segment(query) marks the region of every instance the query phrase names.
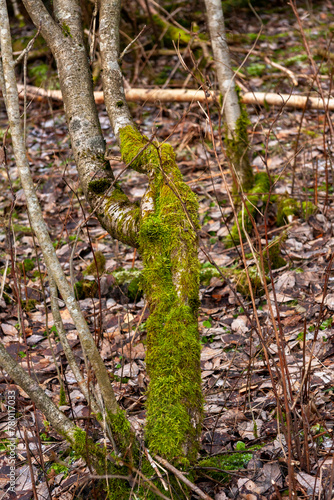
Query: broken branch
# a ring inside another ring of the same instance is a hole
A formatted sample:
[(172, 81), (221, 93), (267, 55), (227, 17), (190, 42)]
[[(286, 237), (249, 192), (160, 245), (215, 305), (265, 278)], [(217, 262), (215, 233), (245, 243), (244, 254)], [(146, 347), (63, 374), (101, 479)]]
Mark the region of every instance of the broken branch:
[[(192, 89), (144, 89), (135, 88), (125, 90), (125, 94), (127, 102), (147, 102), (159, 104), (165, 102), (206, 102), (204, 101), (212, 102), (219, 97), (219, 91), (207, 91)], [(244, 104), (282, 106), (299, 109), (307, 108), (324, 110), (324, 104), (322, 98), (318, 97), (310, 97), (292, 94), (283, 94), (259, 92), (248, 92), (241, 95), (241, 100)], [(33, 99), (40, 100), (51, 99), (62, 102), (62, 93), (58, 90), (46, 90), (32, 86), (27, 86), (27, 96)], [(94, 92), (94, 96), (96, 104), (102, 104), (104, 100), (103, 92)], [(334, 98), (326, 99), (326, 106), (328, 110), (334, 110)], [(23, 92), (23, 85), (18, 85), (19, 92)], [(23, 99), (23, 94), (20, 94), (20, 98)]]

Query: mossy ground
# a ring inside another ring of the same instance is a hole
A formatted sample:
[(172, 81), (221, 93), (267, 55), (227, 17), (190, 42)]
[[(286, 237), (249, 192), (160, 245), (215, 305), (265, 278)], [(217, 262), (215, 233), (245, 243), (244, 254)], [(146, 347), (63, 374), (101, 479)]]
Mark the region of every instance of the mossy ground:
[(165, 32), (164, 41), (171, 45), (173, 41), (176, 43), (181, 42), (179, 43), (187, 45), (191, 42), (191, 37), (186, 31), (176, 27), (170, 23), (161, 18), (158, 14), (153, 14), (152, 17), (153, 21), (161, 30)]
[(98, 286), (96, 282), (97, 281), (93, 281), (83, 280), (75, 283), (74, 287), (77, 300), (82, 300), (90, 297), (94, 297), (98, 290)]
[[(238, 222), (240, 229), (242, 240), (245, 240), (245, 230), (248, 234), (252, 229), (252, 224), (250, 216), (254, 217), (256, 213), (258, 201), (260, 200), (265, 203), (267, 199), (270, 186), (270, 181), (267, 174), (264, 171), (255, 175), (254, 181), (254, 185), (247, 195), (244, 208), (238, 213)], [(237, 223), (234, 223), (229, 234), (225, 239), (225, 246), (228, 248), (239, 244), (239, 235)]]
[[(199, 477), (201, 468), (205, 474), (218, 481), (225, 482), (229, 480), (230, 476), (223, 471), (230, 471), (232, 470), (237, 471), (244, 468), (253, 457), (252, 451), (245, 450), (243, 453), (242, 450), (243, 448), (237, 446), (238, 453), (226, 454), (219, 455), (212, 457), (206, 458), (199, 461), (197, 469), (199, 470)], [(240, 442), (240, 443), (245, 449), (244, 443)]]
[[(113, 461), (107, 458), (108, 452), (106, 448), (95, 443), (92, 440), (83, 429), (77, 428), (72, 445), (73, 450), (78, 457), (82, 457), (85, 461), (93, 467), (97, 474), (103, 476), (107, 474), (111, 475), (114, 474), (125, 476), (128, 474), (128, 468), (121, 465), (116, 465), (119, 460), (116, 456)], [(128, 483), (122, 479), (114, 478), (109, 478), (107, 484), (103, 480), (102, 488), (108, 499), (113, 500), (122, 500), (128, 498), (130, 489)]]
[(104, 272), (105, 271), (106, 259), (102, 252), (98, 251), (96, 252), (95, 253), (95, 259), (93, 259), (91, 263), (88, 265), (83, 274), (86, 276), (88, 275), (92, 275), (96, 277), (97, 275), (101, 276)]
[(142, 278), (142, 271), (135, 268), (133, 269), (119, 269), (113, 272), (113, 278), (114, 276), (116, 286), (121, 288), (122, 292), (129, 298), (130, 302), (134, 302), (140, 300), (143, 295)]
[(285, 197), (280, 199), (277, 204), (277, 225), (282, 226), (289, 223), (291, 221), (291, 217), (295, 216), (299, 216), (305, 219), (317, 212), (318, 208), (310, 201), (304, 201), (301, 203), (294, 199)]
[(154, 201), (154, 209), (140, 221), (139, 246), (144, 265), (143, 276), (143, 286), (150, 309), (150, 316), (147, 322), (148, 342), (148, 351), (146, 360), (150, 381), (147, 402), (147, 422), (146, 435), (151, 452), (160, 454), (175, 461), (196, 460), (201, 425), (202, 403), (200, 369), (200, 346), (197, 321), (197, 312), (199, 301), (199, 265), (197, 253), (198, 203), (195, 195), (184, 182), (175, 161), (175, 155), (170, 145), (147, 144), (149, 140), (130, 126), (121, 130), (121, 150), (124, 161), (139, 169), (143, 166), (151, 173), (151, 194)]

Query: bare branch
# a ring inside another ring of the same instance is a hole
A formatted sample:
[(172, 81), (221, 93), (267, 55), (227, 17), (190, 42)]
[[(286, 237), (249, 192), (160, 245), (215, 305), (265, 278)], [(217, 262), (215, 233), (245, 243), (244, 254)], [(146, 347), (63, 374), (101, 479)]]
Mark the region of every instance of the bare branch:
[[(134, 102), (143, 103), (147, 102), (159, 105), (164, 102), (208, 102), (208, 103), (216, 101), (219, 97), (219, 92), (213, 91), (207, 91), (192, 89), (153, 89), (133, 88), (124, 91), (127, 102)], [(247, 92), (241, 95), (241, 103), (253, 105), (285, 106), (289, 108), (304, 109), (306, 104), (307, 109), (322, 109), (334, 110), (334, 98), (326, 99), (326, 103), (325, 108), (321, 97), (309, 97), (298, 94), (284, 94), (260, 92)], [(62, 102), (62, 93), (58, 90), (46, 90), (31, 86), (27, 86), (27, 96), (39, 100), (46, 100), (50, 98)], [(103, 92), (96, 91), (94, 94), (95, 103), (102, 104), (104, 100)], [(23, 90), (23, 85), (18, 85), (19, 91)], [(19, 98), (24, 98), (21, 94)]]
[(55, 47), (62, 43), (63, 36), (61, 28), (53, 19), (47, 10), (42, 0), (22, 0), (24, 5), (37, 29), (40, 26), (41, 33), (43, 37), (47, 42), (50, 48)]
[(119, 140), (119, 133), (120, 129), (128, 125), (134, 126), (134, 124), (126, 100), (124, 89), (122, 72), (119, 65), (119, 33), (120, 11), (120, 0), (101, 0), (100, 13), (100, 43), (102, 66), (102, 78), (105, 102), (107, 110), (116, 138)]
[[(44, 414), (46, 418), (60, 435), (65, 435), (70, 438), (72, 437), (75, 430), (75, 426), (56, 406), (40, 387), (38, 383), (29, 376), (23, 369), (7, 352), (1, 342), (0, 345), (0, 365), (8, 374), (14, 382), (22, 388), (36, 405)], [(0, 6), (4, 1), (5, 0), (0, 0)]]

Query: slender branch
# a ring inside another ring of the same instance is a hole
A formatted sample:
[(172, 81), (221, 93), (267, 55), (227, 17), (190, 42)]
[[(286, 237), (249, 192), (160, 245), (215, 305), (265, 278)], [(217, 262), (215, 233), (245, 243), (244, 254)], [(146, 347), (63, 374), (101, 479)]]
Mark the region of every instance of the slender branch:
[(36, 39), (38, 36), (40, 32), (40, 28), (39, 28), (34, 36), (29, 42), (25, 48), (16, 59), (15, 62), (15, 66), (19, 64), (22, 59), (28, 57), (29, 52), (32, 48)]
[(182, 472), (177, 469), (166, 460), (162, 458), (159, 456), (155, 455), (156, 460), (172, 473), (185, 484), (195, 493), (202, 499), (205, 500), (213, 500), (210, 496), (205, 493), (193, 483), (186, 478)]
[(51, 48), (62, 44), (63, 36), (62, 30), (60, 26), (56, 23), (47, 10), (42, 0), (23, 0), (23, 3), (33, 22), (38, 29), (39, 25), (40, 27), (41, 34)]
[[(162, 103), (175, 102), (206, 102), (210, 103), (218, 100), (219, 96), (219, 92), (215, 91), (207, 91), (192, 89), (151, 89), (134, 88), (125, 90), (125, 97), (128, 102), (134, 102), (143, 103), (147, 102), (159, 105)], [(334, 110), (334, 98), (327, 99), (325, 108), (321, 97), (310, 97), (302, 95), (292, 94), (283, 94), (260, 92), (247, 92), (241, 95), (241, 102), (245, 104), (255, 105), (284, 106), (291, 108), (302, 109), (306, 106), (307, 109), (322, 109)], [(36, 100), (46, 101), (51, 98), (56, 101), (63, 102), (62, 92), (58, 90), (46, 90), (31, 86), (27, 86), (27, 96)], [(103, 92), (94, 92), (94, 97), (96, 104), (104, 104), (104, 96)], [(19, 91), (23, 91), (23, 86), (18, 84)], [(24, 97), (20, 94), (20, 100)]]
[[(102, 226), (115, 238), (132, 246), (136, 246), (137, 229), (137, 217), (138, 207), (129, 201), (123, 192), (121, 199), (112, 196), (115, 188), (112, 183), (113, 175), (108, 161), (104, 158), (105, 152), (105, 142), (102, 134), (93, 92), (92, 78), (84, 43), (82, 43), (82, 30), (79, 6), (75, 0), (68, 2), (57, 0), (55, 5), (58, 18), (63, 28), (60, 33), (61, 43), (54, 43), (48, 33), (41, 31), (52, 51), (57, 63), (60, 84), (71, 141), (72, 148), (78, 170), (81, 185), (86, 198), (94, 211), (98, 205), (97, 217)], [(25, 6), (37, 27), (42, 21), (35, 6), (41, 1), (24, 0)], [(99, 185), (97, 190), (91, 187), (94, 181)], [(111, 188), (107, 196), (102, 196), (109, 187)], [(71, 17), (71, 9), (75, 13)]]
[(119, 34), (120, 12), (120, 0), (101, 0), (100, 11), (100, 43), (102, 67), (102, 79), (105, 102), (109, 118), (111, 122), (114, 133), (119, 142), (119, 132), (121, 128), (130, 125), (134, 127), (134, 123), (127, 104), (124, 89), (122, 73), (119, 64)]
[(94, 413), (97, 414), (101, 411), (94, 397), (90, 391), (86, 382), (82, 376), (68, 341), (64, 328), (62, 319), (60, 314), (58, 300), (56, 284), (51, 274), (49, 274), (49, 278), (50, 294), (52, 314), (55, 326), (65, 355), (71, 369), (76, 379), (81, 391), (90, 405)]
[(120, 61), (122, 61), (122, 60), (126, 54), (130, 49), (131, 47), (143, 33), (146, 29), (146, 25), (144, 25), (144, 26), (137, 36), (130, 42), (122, 52), (119, 58)]
[[(60, 435), (65, 435), (69, 440), (73, 439), (74, 434), (76, 427), (56, 406), (40, 387), (38, 383), (29, 376), (24, 370), (7, 352), (1, 342), (0, 344), (0, 365), (8, 374), (14, 382), (24, 390), (36, 405), (40, 411), (42, 411), (46, 418)], [(5, 0), (0, 0), (0, 6), (4, 1)]]
[(226, 36), (224, 24), (224, 19), (221, 0), (205, 0), (207, 15), (207, 21), (210, 33), (211, 42), (214, 59), (216, 63), (216, 70), (218, 83), (220, 92), (224, 98), (224, 108), (223, 110), (228, 130), (230, 137), (233, 137), (236, 126), (237, 119), (239, 118), (241, 113), (237, 94), (235, 89), (234, 74), (231, 65), (229, 50), (226, 40)]

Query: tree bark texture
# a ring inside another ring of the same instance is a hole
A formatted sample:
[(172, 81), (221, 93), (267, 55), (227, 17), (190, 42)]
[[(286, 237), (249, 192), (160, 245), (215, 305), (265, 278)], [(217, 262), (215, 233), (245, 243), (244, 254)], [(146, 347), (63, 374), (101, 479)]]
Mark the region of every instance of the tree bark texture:
[(235, 190), (243, 189), (247, 191), (253, 186), (253, 174), (248, 155), (247, 116), (245, 111), (240, 108), (238, 96), (236, 91), (234, 79), (235, 75), (231, 67), (230, 55), (228, 46), (226, 40), (225, 26), (221, 0), (205, 0), (207, 14), (207, 18), (219, 89), (223, 99), (222, 105), (227, 131), (227, 138), (226, 140), (227, 152), (231, 164)]
[(122, 75), (118, 66), (119, 50), (118, 32), (121, 1), (101, 0), (100, 13), (100, 40), (102, 67), (102, 78), (107, 111), (120, 145), (123, 161), (139, 171), (145, 172), (149, 179), (149, 185), (140, 207), (139, 238), (139, 247), (144, 263), (144, 290), (150, 309), (150, 316), (147, 323), (148, 337), (148, 350), (146, 359), (150, 380), (147, 407), (147, 423), (146, 434), (151, 451), (161, 453), (168, 458), (195, 460), (198, 450), (202, 413), (202, 404), (200, 370), (200, 350), (197, 315), (199, 288), (199, 271), (197, 238), (198, 220), (198, 209), (196, 197), (185, 184), (175, 161), (175, 155), (170, 145), (159, 145), (156, 141), (151, 142), (138, 131), (131, 118), (124, 96)]

